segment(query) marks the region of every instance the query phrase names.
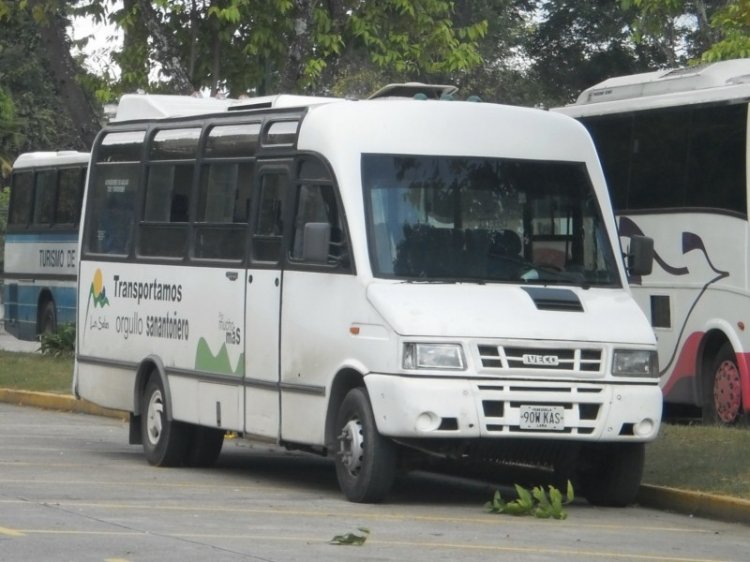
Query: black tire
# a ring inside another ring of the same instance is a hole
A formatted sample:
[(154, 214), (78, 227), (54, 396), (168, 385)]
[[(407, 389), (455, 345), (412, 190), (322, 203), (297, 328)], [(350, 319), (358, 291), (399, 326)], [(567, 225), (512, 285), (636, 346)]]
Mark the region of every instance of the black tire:
[(585, 463), (580, 472), (579, 484), (582, 488), (582, 494), (590, 504), (599, 506), (622, 507), (632, 504), (636, 500), (642, 477), (645, 458), (645, 443), (607, 443), (588, 448), (582, 453), (581, 462)]
[(739, 367), (732, 346), (727, 342), (721, 347), (708, 372), (703, 375), (702, 398), (702, 420), (706, 424), (736, 425), (745, 418), (742, 407), (742, 394)]
[(57, 329), (56, 307), (53, 301), (49, 300), (44, 304), (39, 317), (39, 334), (49, 334), (54, 333)]
[(190, 427), (183, 423), (169, 420), (168, 406), (162, 382), (158, 375), (152, 375), (147, 384), (142, 397), (141, 412), (141, 433), (144, 452), (146, 458), (149, 463), (155, 466), (169, 467), (182, 465), (187, 455), (188, 440), (190, 435)]
[(185, 465), (192, 467), (208, 467), (213, 465), (217, 459), (221, 451), (224, 439), (225, 431), (213, 428), (196, 426), (190, 429), (192, 429), (185, 459)]
[(363, 388), (356, 388), (349, 391), (342, 402), (336, 417), (336, 440), (338, 447), (335, 460), (336, 472), (340, 488), (349, 501), (363, 503), (374, 503), (382, 501), (390, 490), (395, 479), (397, 458), (396, 445), (389, 439), (384, 437), (378, 433), (367, 391)]

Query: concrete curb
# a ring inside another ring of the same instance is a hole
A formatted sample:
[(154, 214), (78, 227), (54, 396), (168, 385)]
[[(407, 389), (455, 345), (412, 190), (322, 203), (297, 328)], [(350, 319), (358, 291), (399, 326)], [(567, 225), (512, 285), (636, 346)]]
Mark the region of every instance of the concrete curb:
[(87, 401), (78, 399), (72, 395), (9, 389), (0, 389), (0, 402), (8, 403), (25, 406), (32, 406), (45, 409), (88, 414), (114, 418), (126, 421), (130, 418), (128, 412), (104, 408)]
[(642, 506), (704, 518), (750, 525), (750, 501), (712, 494), (644, 484), (640, 488), (637, 500), (638, 504)]
[[(674, 512), (692, 516), (750, 525), (750, 501), (704, 493), (644, 484), (640, 489), (637, 500), (638, 504), (645, 507)], [(0, 401), (13, 404), (61, 411), (81, 413), (108, 417), (126, 421), (130, 418), (128, 412), (100, 407), (85, 400), (80, 400), (71, 395), (8, 389), (0, 389)]]

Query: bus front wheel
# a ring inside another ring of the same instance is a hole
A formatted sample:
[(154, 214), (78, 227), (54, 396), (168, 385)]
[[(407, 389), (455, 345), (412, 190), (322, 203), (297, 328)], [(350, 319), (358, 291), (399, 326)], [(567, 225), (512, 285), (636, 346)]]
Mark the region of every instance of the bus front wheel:
[(636, 499), (642, 476), (645, 459), (645, 443), (605, 443), (588, 447), (582, 452), (583, 456), (581, 460), (584, 464), (579, 474), (583, 495), (590, 504), (600, 506), (623, 507), (633, 503)]
[(364, 388), (354, 388), (347, 393), (337, 413), (336, 424), (338, 450), (336, 452), (335, 464), (339, 486), (349, 501), (363, 503), (375, 503), (383, 500), (392, 486), (396, 471), (396, 445), (389, 439), (382, 436), (378, 432), (367, 392)]
[(148, 462), (153, 465), (168, 467), (181, 465), (186, 457), (189, 434), (189, 427), (182, 423), (171, 420), (167, 410), (168, 406), (162, 382), (158, 376), (152, 375), (149, 380), (144, 390), (141, 411), (141, 430), (144, 453)]
[(741, 382), (739, 369), (736, 357), (731, 345), (727, 342), (721, 347), (704, 380), (703, 393), (702, 415), (704, 423), (712, 424), (735, 425), (743, 418)]

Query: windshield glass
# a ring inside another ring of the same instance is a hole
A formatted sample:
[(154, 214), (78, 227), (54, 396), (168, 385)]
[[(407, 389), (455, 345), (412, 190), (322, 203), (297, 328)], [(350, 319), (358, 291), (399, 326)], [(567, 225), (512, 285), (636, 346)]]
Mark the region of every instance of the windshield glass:
[(428, 281), (457, 281), (603, 285), (619, 286), (619, 278), (611, 247), (596, 198), (583, 163), (434, 156), (414, 156), (366, 154), (361, 158), (372, 268), (375, 276)]

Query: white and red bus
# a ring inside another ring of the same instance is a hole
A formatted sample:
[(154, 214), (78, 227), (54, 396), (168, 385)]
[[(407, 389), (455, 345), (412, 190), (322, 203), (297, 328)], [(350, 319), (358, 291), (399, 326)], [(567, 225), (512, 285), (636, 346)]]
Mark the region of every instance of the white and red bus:
[(667, 404), (701, 407), (704, 420), (732, 424), (747, 419), (750, 410), (750, 227), (748, 223), (748, 104), (750, 100), (750, 58), (608, 79), (582, 92), (576, 103), (556, 110), (581, 120), (595, 141), (616, 212), (621, 237), (644, 234), (655, 239), (656, 265), (650, 275), (632, 280), (634, 296), (651, 321), (658, 340), (661, 383)]

